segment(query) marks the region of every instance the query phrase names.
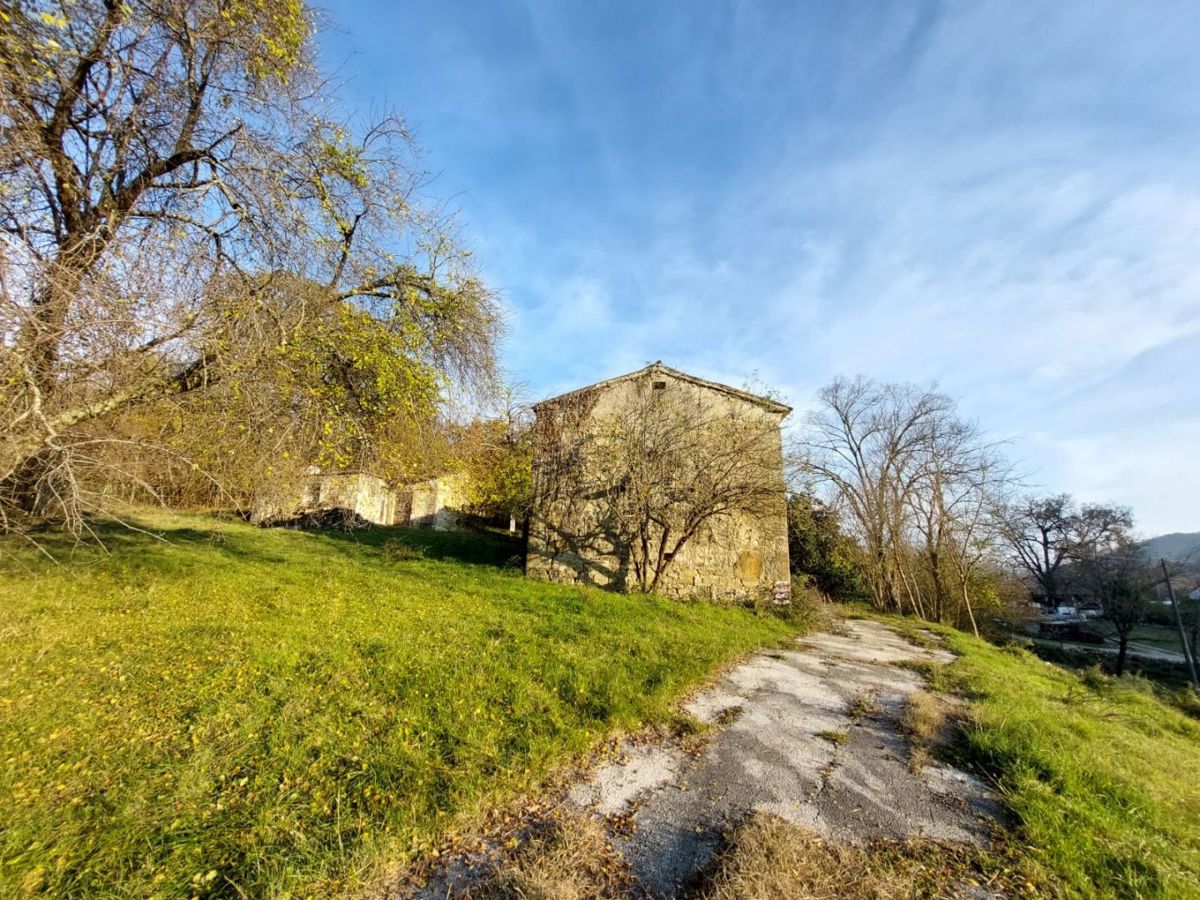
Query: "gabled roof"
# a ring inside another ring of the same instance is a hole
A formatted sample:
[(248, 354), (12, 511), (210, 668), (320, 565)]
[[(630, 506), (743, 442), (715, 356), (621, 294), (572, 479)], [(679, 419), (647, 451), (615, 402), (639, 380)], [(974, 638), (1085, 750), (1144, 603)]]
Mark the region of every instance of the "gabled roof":
[(768, 411), (785, 416), (792, 411), (791, 407), (767, 397), (755, 394), (716, 382), (706, 380), (666, 366), (660, 360), (655, 363), (630, 373), (605, 380), (549, 398), (532, 405), (535, 410), (590, 391), (604, 388), (643, 377), (659, 374), (717, 391), (758, 406)]

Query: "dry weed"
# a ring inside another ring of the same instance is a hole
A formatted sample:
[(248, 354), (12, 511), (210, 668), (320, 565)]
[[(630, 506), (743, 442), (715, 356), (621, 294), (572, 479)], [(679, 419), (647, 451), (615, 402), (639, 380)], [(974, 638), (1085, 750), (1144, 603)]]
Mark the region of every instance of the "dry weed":
[(588, 816), (560, 813), (544, 831), (530, 838), (503, 861), (492, 878), (474, 896), (491, 900), (582, 900), (589, 898), (612, 898), (624, 896), (629, 884), (628, 869), (608, 840), (603, 825)]
[(941, 845), (928, 842), (876, 842), (865, 847), (847, 846), (829, 842), (808, 830), (764, 814), (755, 814), (732, 835), (729, 845), (697, 895), (703, 900), (877, 900), (965, 894), (983, 881), (975, 865), (974, 849), (964, 845)]
[(934, 747), (949, 741), (954, 733), (956, 708), (951, 701), (941, 696), (923, 691), (916, 691), (908, 697), (901, 718), (901, 727), (910, 740), (910, 767), (917, 772), (932, 760)]

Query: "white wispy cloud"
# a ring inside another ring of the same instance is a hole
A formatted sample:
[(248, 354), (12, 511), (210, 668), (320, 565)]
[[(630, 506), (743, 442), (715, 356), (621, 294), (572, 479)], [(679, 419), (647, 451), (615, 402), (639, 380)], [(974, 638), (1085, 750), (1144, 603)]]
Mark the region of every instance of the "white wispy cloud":
[(658, 360), (737, 384), (755, 372), (803, 409), (818, 386), (839, 373), (940, 384), (1032, 468), (1046, 488), (1134, 505), (1146, 531), (1200, 529), (1200, 480), (1192, 475), (1200, 413), (1195, 367), (1200, 351), (1200, 91), (1200, 60), (1193, 48), (1200, 10), (1186, 2), (945, 3), (815, 4), (561, 4), (540, 0), (488, 8), (486, 15), (431, 0), (421, 12), (440, 24), (410, 69), (438, 101), (412, 110), (434, 157), (467, 188), (461, 199), (486, 272), (511, 304), (513, 326), (506, 352), (510, 368), (543, 396)]

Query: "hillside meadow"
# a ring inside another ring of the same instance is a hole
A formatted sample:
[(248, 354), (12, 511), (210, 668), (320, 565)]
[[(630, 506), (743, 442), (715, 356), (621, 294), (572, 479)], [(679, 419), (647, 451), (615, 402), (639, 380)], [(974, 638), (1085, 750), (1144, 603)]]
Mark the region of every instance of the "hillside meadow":
[(762, 644), (782, 641), (795, 629), (780, 619), (741, 610), (532, 582), (515, 567), (516, 544), (504, 536), (381, 529), (345, 534), (256, 529), (236, 521), (155, 512), (138, 514), (138, 532), (115, 526), (98, 529), (104, 548), (45, 537), (53, 559), (25, 544), (0, 545), (0, 896), (40, 892), (58, 897), (319, 896), (369, 885), (385, 867), (422, 850), (487, 807), (536, 786), (555, 767), (613, 732), (674, 718), (674, 700), (725, 662)]
[(949, 760), (984, 775), (997, 789), (1009, 812), (1006, 856), (1044, 892), (1074, 897), (1200, 897), (1200, 700), (1187, 689), (1171, 689), (1137, 676), (1111, 677), (1096, 667), (1076, 672), (1042, 660), (1016, 644), (997, 646), (949, 628), (886, 616), (889, 623), (921, 642), (923, 629), (935, 631), (959, 658), (950, 665), (925, 670), (935, 688), (967, 699), (957, 738), (943, 752)]

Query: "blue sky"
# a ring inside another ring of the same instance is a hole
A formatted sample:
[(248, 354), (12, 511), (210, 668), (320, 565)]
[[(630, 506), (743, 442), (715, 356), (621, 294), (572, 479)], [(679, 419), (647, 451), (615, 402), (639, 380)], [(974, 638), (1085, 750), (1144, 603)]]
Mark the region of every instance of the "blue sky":
[(407, 118), (437, 178), (430, 190), (458, 208), (485, 277), (502, 295), (510, 318), (503, 363), (536, 399), (658, 360), (733, 385), (754, 377), (784, 393), (801, 421), (817, 387), (839, 374), (941, 384), (1047, 489), (1132, 505), (1143, 533), (1200, 529), (1200, 9), (1195, 2), (719, 2), (374, 2), (348, 0), (326, 7), (333, 30), (322, 36), (323, 61), (342, 77), (346, 102), (367, 115), (394, 108)]

